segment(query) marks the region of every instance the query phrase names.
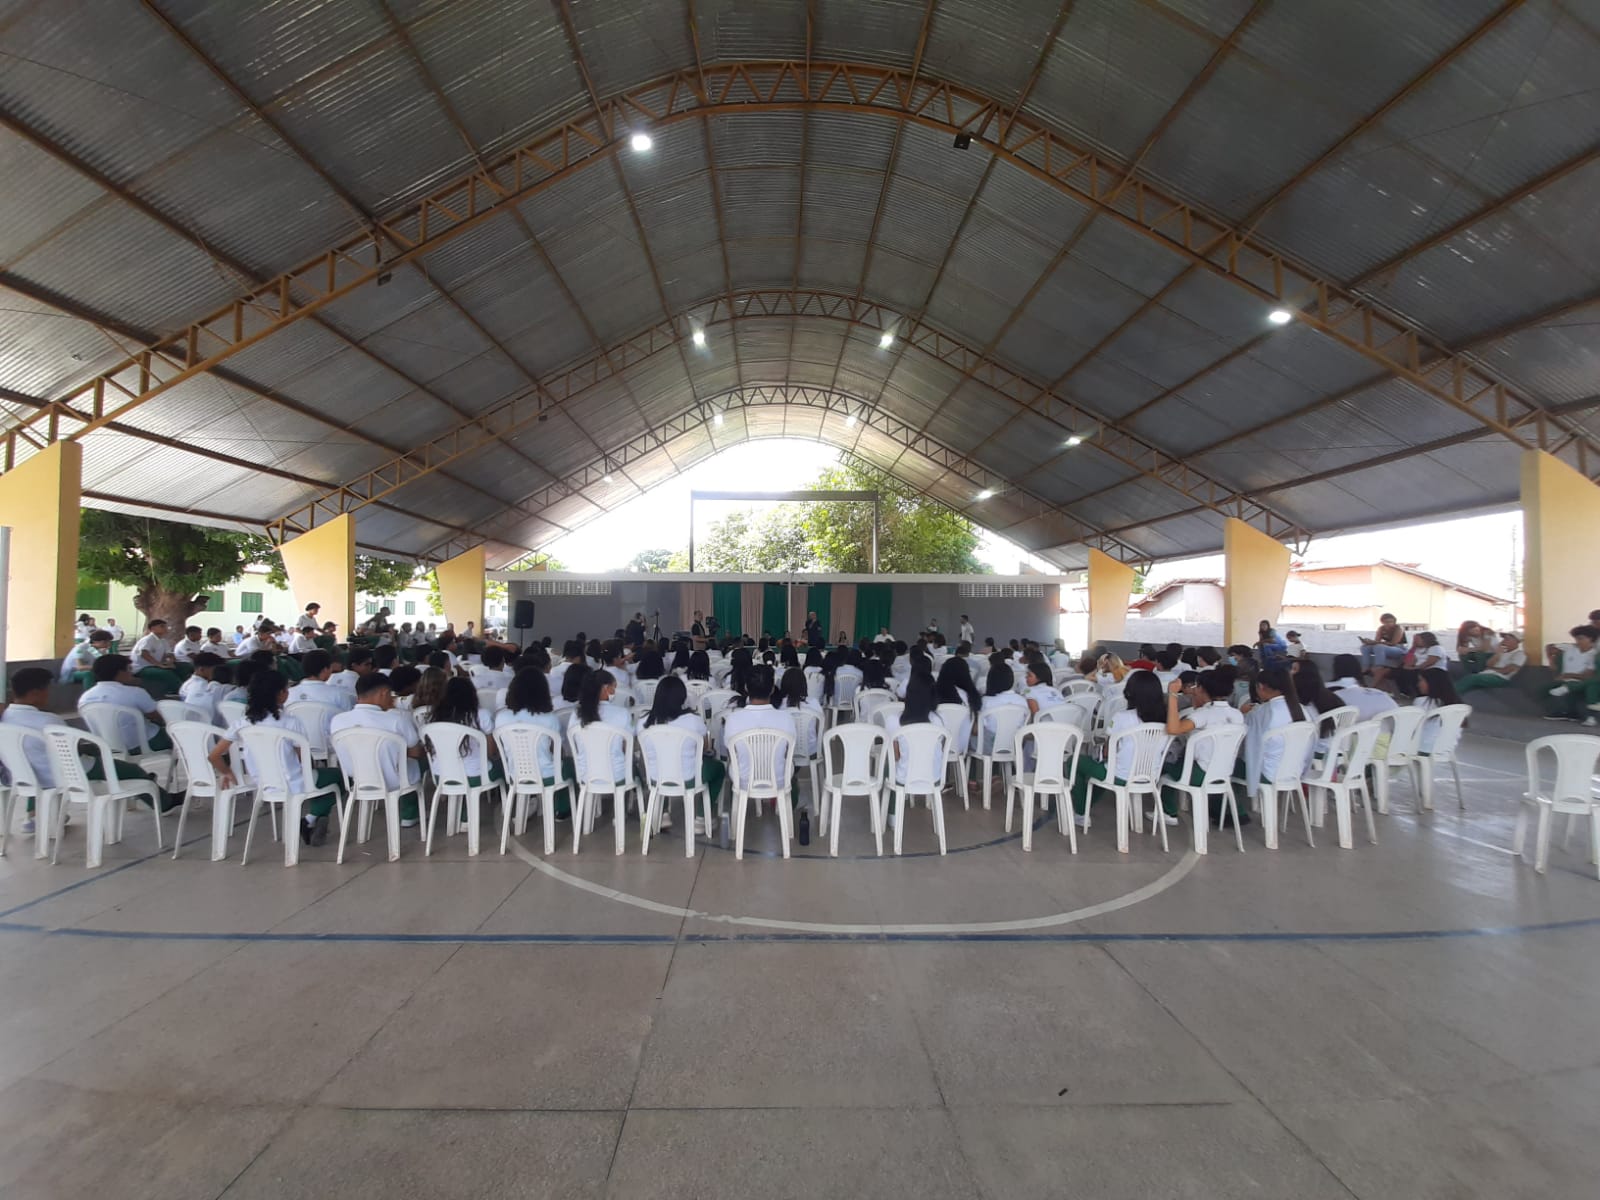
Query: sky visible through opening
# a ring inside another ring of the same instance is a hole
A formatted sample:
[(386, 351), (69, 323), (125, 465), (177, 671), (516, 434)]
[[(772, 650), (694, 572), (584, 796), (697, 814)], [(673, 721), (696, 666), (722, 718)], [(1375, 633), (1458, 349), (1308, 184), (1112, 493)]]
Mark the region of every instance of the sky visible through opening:
[[(688, 546), (690, 490), (775, 491), (803, 489), (839, 460), (837, 448), (803, 439), (744, 442), (708, 459), (544, 548), (574, 572), (597, 573), (621, 570), (638, 551), (658, 548), (672, 551)], [(1512, 596), (1514, 570), (1520, 557), (1521, 512), (1511, 511), (1314, 540), (1304, 559), (1309, 562), (1370, 563), (1382, 558), (1413, 564), (1428, 573), (1496, 595)], [(1009, 542), (985, 532), (976, 556), (999, 574), (1014, 574), (1022, 563), (1051, 572), (1055, 569)], [(1222, 576), (1222, 556), (1216, 555), (1158, 563), (1149, 575), (1151, 585), (1173, 578)], [(696, 506), (697, 537), (703, 537), (715, 520), (741, 509), (761, 510), (769, 505), (746, 502), (702, 502)]]

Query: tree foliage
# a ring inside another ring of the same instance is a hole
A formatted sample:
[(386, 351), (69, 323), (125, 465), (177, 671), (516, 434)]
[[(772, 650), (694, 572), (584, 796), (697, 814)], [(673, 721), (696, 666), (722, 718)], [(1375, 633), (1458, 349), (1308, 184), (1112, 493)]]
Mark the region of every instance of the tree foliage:
[(653, 548), (641, 550), (626, 564), (624, 570), (640, 573), (658, 573), (672, 569), (670, 565), (674, 552), (665, 548)]
[(159, 616), (180, 629), (190, 616), (206, 607), (195, 595), (221, 587), (238, 577), (246, 566), (259, 561), (261, 537), (95, 509), (83, 509), (81, 516), (78, 566), (81, 579), (98, 583), (105, 581), (121, 583), (134, 588), (134, 607), (149, 620)]
[[(865, 573), (871, 571), (872, 504), (845, 500), (779, 504), (759, 515), (746, 509), (716, 521), (696, 548), (696, 568), (704, 571)], [(986, 573), (989, 569), (974, 556), (980, 540), (978, 529), (969, 521), (883, 473), (853, 462), (825, 470), (811, 485), (815, 489), (877, 491), (880, 495), (879, 570), (898, 573)]]

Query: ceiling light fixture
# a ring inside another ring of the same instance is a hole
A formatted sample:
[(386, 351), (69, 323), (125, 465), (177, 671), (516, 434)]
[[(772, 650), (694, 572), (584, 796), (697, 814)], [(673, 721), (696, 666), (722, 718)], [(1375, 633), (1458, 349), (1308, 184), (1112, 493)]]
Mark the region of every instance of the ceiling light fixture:
[(719, 427), (723, 425), (724, 420), (722, 412), (717, 412), (714, 416), (713, 421), (714, 425)]
[(996, 493), (990, 489), (984, 489), (977, 494), (977, 499), (981, 501), (991, 499)]
[(692, 334), (692, 342), (698, 348), (704, 348), (706, 345), (706, 335), (703, 329), (695, 328)]
[(1293, 313), (1286, 309), (1279, 308), (1271, 311), (1268, 315), (1268, 319), (1272, 324), (1281, 326), (1290, 322), (1293, 318)]
[(856, 414), (852, 413), (848, 415), (846, 423), (847, 427), (853, 428), (857, 425), (858, 421)]
[(636, 152), (646, 152), (653, 148), (653, 140), (649, 134), (642, 132), (635, 132), (630, 139), (630, 146)]
[(1080, 445), (1084, 439), (1081, 435), (1074, 434), (1067, 438), (1065, 444), (1068, 447), (1074, 447)]
[(894, 332), (886, 330), (882, 334), (879, 340), (879, 344), (880, 348), (887, 349), (893, 345), (895, 338)]
[(603, 476), (603, 482), (610, 484), (614, 482), (614, 477), (608, 473)]

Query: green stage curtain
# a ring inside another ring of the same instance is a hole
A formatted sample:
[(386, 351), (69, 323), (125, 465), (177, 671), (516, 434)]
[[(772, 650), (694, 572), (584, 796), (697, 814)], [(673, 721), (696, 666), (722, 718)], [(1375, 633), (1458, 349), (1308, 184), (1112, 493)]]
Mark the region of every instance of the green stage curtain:
[(787, 609), (788, 589), (784, 584), (767, 583), (763, 585), (761, 635), (780, 638), (788, 625), (788, 613)]
[(712, 584), (712, 612), (719, 626), (719, 637), (741, 636), (743, 632), (741, 617), (741, 585), (736, 582), (717, 582)]
[[(832, 583), (821, 583), (808, 586), (806, 596), (806, 608), (808, 612), (814, 611), (821, 626), (825, 640), (831, 642), (836, 631), (831, 627), (832, 613)], [(797, 637), (804, 637), (803, 625), (795, 631)]]
[(863, 583), (856, 586), (856, 607), (854, 636), (857, 643), (863, 637), (875, 637), (881, 626), (892, 629), (891, 614), (892, 584)]

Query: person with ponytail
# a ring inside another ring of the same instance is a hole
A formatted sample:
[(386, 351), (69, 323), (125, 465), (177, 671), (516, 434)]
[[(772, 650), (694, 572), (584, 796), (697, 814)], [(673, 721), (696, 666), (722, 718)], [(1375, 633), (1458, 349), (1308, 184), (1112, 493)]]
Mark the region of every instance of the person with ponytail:
[[(1165, 723), (1167, 734), (1179, 737), (1204, 729), (1230, 725), (1244, 725), (1245, 717), (1229, 703), (1233, 687), (1232, 672), (1213, 669), (1199, 672), (1193, 683), (1186, 686), (1186, 674), (1168, 684)], [(1203, 744), (1196, 748), (1194, 767), (1189, 782), (1193, 787), (1202, 784), (1210, 764), (1212, 748)], [(1161, 794), (1163, 807), (1171, 825), (1177, 823), (1178, 793), (1164, 787)], [(1169, 762), (1164, 774), (1175, 780), (1181, 768), (1181, 758), (1176, 762)], [(1213, 796), (1211, 817), (1214, 822), (1221, 817), (1222, 801)], [(1178, 700), (1186, 691), (1191, 706), (1186, 715), (1180, 715)], [(1248, 822), (1241, 814), (1241, 825)]]
[[(633, 733), (633, 720), (628, 710), (623, 706), (612, 702), (617, 689), (616, 680), (609, 670), (601, 669), (588, 672), (584, 675), (578, 696), (575, 720), (579, 727), (585, 728), (596, 723), (608, 724), (624, 733)], [(619, 741), (612, 746), (612, 780), (620, 783), (628, 778), (629, 766), (623, 743)], [(575, 754), (580, 779), (585, 769), (586, 758), (579, 740)]]
[[(1274, 730), (1306, 719), (1306, 711), (1299, 698), (1289, 671), (1285, 666), (1275, 666), (1260, 670), (1253, 685), (1258, 701), (1242, 705), (1240, 711), (1246, 716), (1246, 764), (1256, 763), (1255, 777), (1263, 783), (1269, 783), (1281, 763), (1283, 739), (1268, 740), (1268, 735)], [(1240, 801), (1241, 820), (1246, 814), (1249, 788), (1246, 797)]]
[[(430, 717), (432, 723), (456, 724), (476, 729), (485, 734), (491, 734), (494, 726), (492, 715), (479, 705), (477, 693), (470, 680), (458, 676), (447, 680), (442, 698), (433, 706)], [(486, 766), (477, 747), (463, 742), (463, 758), (469, 785), (476, 787), (480, 785)], [(490, 761), (487, 765), (488, 778), (492, 783), (504, 780), (503, 771), (498, 761), (498, 747), (491, 737), (486, 745)]]
[(1417, 673), (1418, 694), (1413, 701), (1413, 706), (1431, 714), (1424, 721), (1419, 735), (1418, 752), (1423, 755), (1431, 755), (1439, 730), (1440, 722), (1432, 716), (1443, 706), (1463, 703), (1447, 670), (1440, 668), (1430, 668)]
[[(214, 745), (208, 756), (222, 788), (232, 787), (236, 784), (227, 755), (233, 744), (240, 743), (245, 767), (252, 777), (260, 776), (250, 748), (240, 741), (245, 726), (266, 726), (280, 728), (303, 737), (308, 736), (302, 724), (282, 711), (288, 702), (289, 685), (285, 677), (276, 670), (260, 669), (252, 674), (248, 684), (245, 717)], [(315, 776), (308, 789), (315, 793), (304, 804), (300, 834), (302, 842), (317, 846), (324, 844), (328, 834), (329, 816), (343, 789), (341, 772), (337, 766), (315, 767)], [(308, 790), (299, 753), (286, 743), (282, 748), (282, 767), (289, 786), (295, 793)]]
[[(697, 773), (709, 791), (714, 809), (720, 805), (727, 768), (715, 757), (705, 720), (688, 706), (687, 688), (683, 680), (675, 676), (668, 676), (662, 680), (655, 693), (651, 705), (640, 726), (641, 730), (659, 726), (668, 726), (689, 732), (697, 738), (697, 746), (685, 748), (682, 769), (685, 779), (693, 779)], [(640, 738), (649, 777), (654, 777), (656, 763), (654, 746), (649, 739)], [(670, 811), (664, 805), (662, 823), (664, 829), (670, 827)], [(696, 835), (709, 835), (710, 831), (702, 828), (701, 819), (696, 817)]]
[(806, 710), (814, 714), (817, 719), (816, 725), (807, 725), (811, 735), (797, 743), (797, 753), (808, 756), (818, 753), (817, 742), (821, 735), (822, 723), (824, 715), (821, 706), (810, 698), (807, 676), (802, 669), (791, 667), (784, 672), (777, 694), (774, 699), (774, 707), (791, 712)]
[[(1167, 707), (1162, 684), (1153, 671), (1140, 669), (1130, 671), (1123, 686), (1123, 695), (1128, 707), (1112, 718), (1108, 731), (1109, 739), (1143, 725), (1166, 725)], [(1087, 755), (1080, 755), (1077, 774), (1072, 789), (1076, 820), (1081, 828), (1085, 827), (1090, 795), (1090, 780), (1104, 780), (1109, 774), (1117, 784), (1123, 784), (1132, 773), (1135, 749), (1133, 741), (1125, 740), (1119, 744), (1116, 763), (1102, 763)]]
[[(555, 714), (546, 674), (542, 669), (530, 667), (518, 671), (507, 691), (504, 707), (494, 715), (494, 728), (498, 730), (510, 725), (531, 725), (548, 730), (556, 736), (556, 746), (553, 751), (542, 744), (539, 755), (539, 767), (543, 783), (547, 788), (555, 786), (558, 776), (572, 781), (574, 774), (572, 761), (561, 754), (560, 745), (563, 732), (560, 720)], [(555, 802), (555, 815), (558, 820), (570, 819), (570, 790), (562, 790)]]
[(936, 704), (952, 703), (967, 705), (975, 716), (982, 709), (982, 697), (972, 679), (968, 658), (959, 654), (945, 660), (939, 670), (936, 682)]

